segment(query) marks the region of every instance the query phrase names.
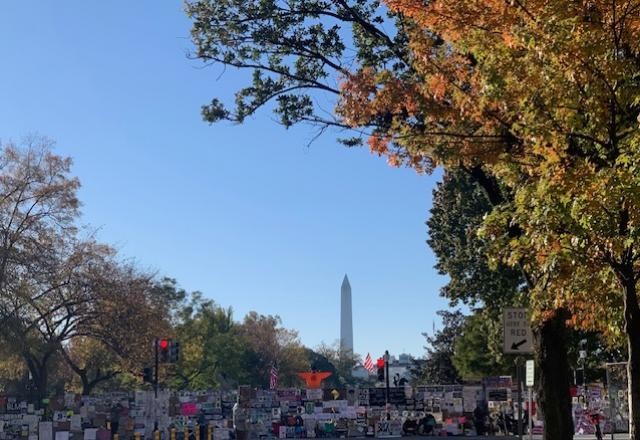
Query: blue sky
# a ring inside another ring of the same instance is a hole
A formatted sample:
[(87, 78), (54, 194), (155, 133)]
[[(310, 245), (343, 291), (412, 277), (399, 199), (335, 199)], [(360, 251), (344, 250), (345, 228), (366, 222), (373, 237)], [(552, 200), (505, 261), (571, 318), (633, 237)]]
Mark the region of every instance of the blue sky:
[(313, 348), (321, 342), (333, 343), (339, 336), (339, 297), (341, 280), (347, 272), (353, 288), (355, 352), (377, 356), (385, 350), (423, 355), (423, 331), (431, 331), (436, 311), (447, 306), (437, 293), (444, 280), (433, 268), (434, 258), (426, 243), (425, 221), (431, 202), (431, 191), (440, 175), (420, 176), (410, 170), (391, 168), (364, 149), (347, 149), (337, 144), (331, 133), (306, 147), (312, 134), (308, 126), (286, 130), (274, 123), (271, 113), (263, 112), (241, 126), (226, 124), (210, 126), (201, 121), (200, 106), (215, 96), (230, 98), (245, 76), (236, 71), (207, 68), (187, 59), (189, 23), (179, 1), (124, 1), (94, 2), (75, 0), (60, 2), (23, 0), (3, 3), (0, 12), (0, 138), (17, 140), (23, 135), (35, 132), (57, 140), (57, 152), (74, 157), (74, 173), (82, 180), (83, 221), (100, 229), (99, 238), (116, 246), (124, 256), (136, 259), (142, 267), (176, 278), (187, 290), (199, 290), (224, 306), (232, 306), (239, 320), (248, 310), (281, 315), (285, 326), (299, 330), (302, 342)]

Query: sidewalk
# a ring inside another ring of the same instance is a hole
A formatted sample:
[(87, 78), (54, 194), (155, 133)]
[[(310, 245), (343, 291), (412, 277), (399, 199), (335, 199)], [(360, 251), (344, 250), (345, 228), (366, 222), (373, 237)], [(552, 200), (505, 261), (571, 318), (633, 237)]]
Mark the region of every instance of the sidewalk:
[[(404, 439), (427, 440), (434, 440), (447, 438), (464, 440), (518, 440), (518, 436), (451, 436), (447, 437), (435, 436), (417, 436), (395, 437), (387, 437), (387, 439)], [(573, 440), (594, 440), (596, 439), (595, 435), (575, 435)], [(613, 435), (614, 440), (628, 440), (629, 437), (628, 433), (618, 433)], [(611, 440), (611, 434), (603, 434), (603, 440)], [(533, 435), (533, 440), (542, 440), (542, 435)], [(361, 439), (374, 440), (376, 439), (372, 437), (363, 437), (361, 438), (353, 438), (357, 440)], [(526, 435), (523, 435), (523, 440), (528, 440), (530, 436)], [(324, 440), (334, 440), (332, 439), (321, 439)]]

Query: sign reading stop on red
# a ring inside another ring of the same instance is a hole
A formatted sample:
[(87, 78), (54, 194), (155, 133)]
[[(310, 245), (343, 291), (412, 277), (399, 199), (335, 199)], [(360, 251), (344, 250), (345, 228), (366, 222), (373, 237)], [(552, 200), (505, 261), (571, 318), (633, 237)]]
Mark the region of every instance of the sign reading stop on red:
[(506, 354), (526, 354), (533, 353), (533, 343), (528, 310), (525, 308), (505, 308), (503, 312), (503, 323), (504, 339), (503, 352)]

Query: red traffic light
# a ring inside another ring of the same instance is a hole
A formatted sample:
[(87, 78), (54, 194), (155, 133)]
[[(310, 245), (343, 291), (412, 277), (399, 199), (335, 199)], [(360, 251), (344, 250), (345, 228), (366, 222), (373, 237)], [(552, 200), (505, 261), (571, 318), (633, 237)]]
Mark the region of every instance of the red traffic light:
[(168, 349), (169, 345), (169, 341), (166, 339), (162, 339), (159, 341), (159, 345), (160, 349), (164, 350)]
[(379, 368), (383, 368), (385, 366), (385, 362), (383, 358), (378, 358), (377, 363), (377, 367)]

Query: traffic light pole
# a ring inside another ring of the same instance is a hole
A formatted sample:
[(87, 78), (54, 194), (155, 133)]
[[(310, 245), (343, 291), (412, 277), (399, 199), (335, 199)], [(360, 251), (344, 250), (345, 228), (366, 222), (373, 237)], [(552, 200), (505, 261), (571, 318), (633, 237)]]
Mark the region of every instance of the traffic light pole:
[[(518, 418), (517, 423), (517, 433), (519, 440), (523, 440), (523, 423), (522, 398), (522, 370), (523, 360), (521, 356), (516, 357), (516, 367), (517, 389), (518, 396), (517, 399), (517, 406), (518, 404), (517, 413)], [(530, 413), (528, 417), (531, 417)]]
[(158, 374), (159, 368), (159, 350), (158, 346), (160, 341), (156, 338), (154, 343), (155, 359), (154, 376), (154, 380), (153, 384), (155, 397), (156, 399), (158, 396), (158, 380), (159, 372)]
[(385, 359), (385, 380), (386, 388), (385, 395), (387, 407), (387, 412), (388, 410), (389, 398), (389, 390), (390, 386), (389, 381), (389, 354), (388, 350), (385, 350), (384, 361)]

